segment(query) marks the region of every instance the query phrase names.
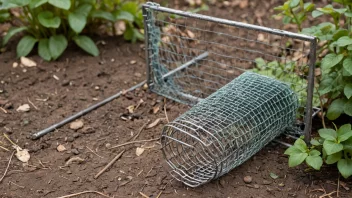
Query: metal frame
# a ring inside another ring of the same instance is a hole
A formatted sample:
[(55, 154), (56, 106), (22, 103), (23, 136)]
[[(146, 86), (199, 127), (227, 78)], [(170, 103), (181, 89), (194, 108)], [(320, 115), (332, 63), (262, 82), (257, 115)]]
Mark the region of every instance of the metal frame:
[[(185, 17), (194, 18), (201, 20), (218, 23), (231, 26), (247, 29), (268, 33), (290, 38), (297, 39), (310, 42), (309, 63), (308, 81), (307, 92), (308, 92), (305, 116), (305, 124), (304, 132), (305, 136), (305, 140), (308, 144), (311, 138), (311, 133), (312, 117), (313, 113), (312, 103), (314, 87), (314, 73), (316, 57), (316, 48), (317, 44), (316, 37), (286, 31), (277, 29), (274, 29), (266, 27), (238, 22), (209, 16), (193, 13), (162, 7), (158, 4), (149, 2), (142, 6), (143, 13), (144, 19), (145, 24), (147, 24), (145, 19), (149, 18), (147, 10), (150, 9), (155, 11), (167, 13), (174, 14)], [(149, 28), (145, 25), (145, 40), (146, 54), (147, 76), (147, 82), (150, 88), (152, 86), (150, 66), (150, 61), (149, 61), (151, 53), (150, 54), (149, 38), (147, 33)], [(186, 65), (186, 67), (192, 64)]]

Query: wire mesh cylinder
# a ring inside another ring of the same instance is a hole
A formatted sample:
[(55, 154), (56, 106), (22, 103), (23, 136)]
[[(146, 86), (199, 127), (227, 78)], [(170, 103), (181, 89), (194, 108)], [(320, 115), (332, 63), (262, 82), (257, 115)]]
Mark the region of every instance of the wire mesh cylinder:
[(250, 72), (246, 72), (235, 79), (194, 106), (188, 111), (163, 128), (161, 140), (163, 153), (166, 160), (172, 169), (171, 174), (178, 180), (189, 186), (194, 187), (201, 185), (221, 176), (242, 163), (252, 156), (287, 128), (292, 126), (295, 120), (296, 113), (298, 106), (298, 100), (296, 94), (285, 84), (274, 79)]

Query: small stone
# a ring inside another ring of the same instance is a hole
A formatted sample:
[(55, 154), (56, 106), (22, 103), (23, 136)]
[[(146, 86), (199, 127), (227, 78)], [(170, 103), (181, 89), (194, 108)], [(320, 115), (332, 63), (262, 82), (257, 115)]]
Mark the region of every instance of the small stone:
[(106, 143), (105, 147), (106, 145), (106, 148), (110, 148), (111, 146), (111, 144), (110, 143)]
[(134, 60), (131, 60), (130, 63), (132, 65), (136, 63), (138, 61)]
[(255, 187), (253, 188), (259, 189), (261, 187), (257, 184), (252, 185)]
[(243, 179), (244, 182), (248, 184), (252, 182), (252, 177), (250, 176), (245, 176)]
[(28, 72), (26, 71), (28, 70), (24, 68), (22, 71), (24, 73)]
[(62, 145), (61, 144), (57, 146), (57, 151), (59, 152), (66, 151), (66, 148)]
[(30, 110), (30, 106), (27, 104), (25, 104), (20, 106), (15, 110), (18, 112), (28, 112)]
[(265, 185), (270, 185), (272, 182), (268, 180), (263, 180), (263, 182), (261, 182)]
[(18, 67), (18, 63), (16, 62), (15, 61), (12, 65), (13, 68), (17, 68)]
[(137, 72), (133, 75), (139, 78), (142, 77), (142, 74), (138, 72)]
[(144, 84), (143, 86), (143, 90), (147, 90), (148, 88), (148, 84)]
[(64, 87), (69, 85), (70, 83), (70, 81), (65, 79), (66, 80), (62, 80), (64, 81), (60, 84), (63, 86), (64, 86)]
[(99, 86), (95, 86), (94, 88), (95, 90), (99, 90), (101, 88)]
[(112, 57), (111, 62), (115, 62), (115, 59), (113, 58)]
[(6, 103), (4, 106), (5, 109), (12, 109), (13, 108), (13, 104), (11, 103)]
[(74, 138), (72, 137), (67, 137), (66, 141), (69, 142), (73, 142), (74, 140)]
[(219, 182), (222, 187), (225, 187), (226, 183), (224, 179), (220, 179), (220, 181)]
[(33, 67), (37, 66), (36, 62), (34, 62), (34, 61), (30, 59), (25, 57), (22, 57), (20, 58), (21, 64), (22, 65), (26, 67)]
[(77, 151), (79, 150), (75, 148), (76, 149), (71, 149), (71, 152), (76, 155), (77, 155), (81, 152)]
[(283, 187), (286, 185), (283, 183), (279, 183), (278, 186)]
[(83, 121), (79, 120), (76, 121), (72, 122), (71, 121), (70, 127), (71, 129), (76, 130), (77, 130), (83, 127), (84, 123), (83, 125)]
[(65, 173), (70, 174), (71, 174), (73, 173), (69, 170)]
[(73, 137), (76, 138), (80, 137), (81, 134), (79, 133), (73, 133)]
[(95, 129), (92, 127), (85, 127), (82, 129), (82, 133), (84, 134), (88, 134), (95, 133)]

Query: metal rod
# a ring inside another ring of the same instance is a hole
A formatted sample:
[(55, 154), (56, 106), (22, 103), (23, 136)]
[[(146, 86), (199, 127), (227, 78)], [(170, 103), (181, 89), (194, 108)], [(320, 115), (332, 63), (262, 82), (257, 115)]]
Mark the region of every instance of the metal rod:
[[(50, 132), (82, 116), (99, 107), (104, 105), (109, 102), (119, 97), (122, 93), (121, 91), (116, 94), (107, 98), (104, 100), (85, 109), (65, 119), (60, 122), (53, 125), (47, 128), (32, 135), (32, 139), (37, 139)], [(142, 82), (126, 90), (127, 91), (129, 92), (134, 90), (142, 86), (147, 82), (145, 81)]]
[(168, 8), (159, 6), (160, 5), (155, 5), (155, 3), (148, 3), (143, 5), (143, 7), (152, 9), (157, 11), (169, 13), (178, 15), (186, 17), (196, 18), (202, 20), (219, 23), (232, 26), (238, 27), (260, 31), (269, 33), (282, 36), (293, 38), (295, 38), (307, 41), (311, 41), (315, 40), (315, 37), (296, 33), (289, 32), (287, 31), (269, 28), (261, 26), (243, 23), (214, 17), (207, 16), (199, 14), (182, 11)]
[(287, 147), (291, 147), (292, 145), (281, 141), (276, 139), (275, 139), (272, 141), (283, 145)]
[(148, 12), (144, 6), (143, 5), (142, 10), (144, 23), (144, 27), (145, 43), (145, 55), (146, 63), (147, 69), (146, 67), (147, 77), (147, 84), (149, 88), (151, 84), (151, 71), (149, 63), (150, 63), (149, 56), (149, 33), (147, 22), (147, 18), (150, 17)]

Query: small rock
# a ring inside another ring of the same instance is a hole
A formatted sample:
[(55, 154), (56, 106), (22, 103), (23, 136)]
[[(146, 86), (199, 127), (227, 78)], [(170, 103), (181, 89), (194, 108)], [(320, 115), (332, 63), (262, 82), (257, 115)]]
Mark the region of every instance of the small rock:
[(248, 184), (252, 182), (252, 177), (250, 176), (245, 176), (243, 179), (244, 182)]
[(65, 173), (70, 174), (71, 174), (73, 173), (69, 170)]
[(224, 179), (220, 179), (220, 181), (219, 182), (222, 187), (225, 187), (226, 183)]
[(65, 151), (66, 149), (63, 145), (59, 144), (61, 145), (58, 145), (57, 150), (59, 152)]
[(76, 149), (71, 149), (71, 152), (76, 155), (77, 155), (81, 152), (77, 151), (79, 150), (75, 148)]
[(142, 74), (138, 72), (137, 72), (133, 75), (139, 78), (142, 77)]
[(94, 88), (95, 90), (99, 90), (101, 88), (99, 86), (95, 86)]
[(24, 73), (28, 72), (26, 71), (28, 70), (24, 68), (22, 71)]
[(134, 60), (131, 60), (130, 63), (132, 65), (136, 63), (138, 61)]
[(80, 137), (81, 134), (79, 133), (73, 133), (73, 137), (76, 138)]
[(278, 186), (283, 187), (286, 185), (283, 183), (279, 183)]
[(18, 67), (18, 63), (16, 62), (15, 61), (12, 65), (13, 68), (17, 68)]
[(272, 182), (268, 180), (263, 180), (263, 182), (261, 182), (265, 185), (270, 185)]
[(73, 142), (74, 140), (74, 138), (72, 137), (67, 137), (66, 141), (69, 142)]
[(83, 125), (83, 121), (79, 120), (75, 120), (77, 121), (71, 122), (70, 127), (71, 129), (76, 130), (77, 130), (83, 127), (84, 123)]
[(88, 134), (95, 133), (95, 129), (92, 127), (85, 127), (82, 129), (82, 133), (84, 134)]
[(37, 66), (36, 62), (34, 62), (34, 61), (30, 59), (25, 57), (22, 57), (20, 58), (21, 64), (22, 65), (26, 67), (33, 67)]
[(12, 109), (13, 108), (13, 104), (11, 103), (6, 103), (4, 106), (5, 109)]
[(19, 112), (28, 112), (30, 110), (30, 106), (28, 104), (24, 104), (24, 105), (19, 106), (16, 111)]
[(64, 87), (67, 86), (70, 84), (70, 81), (65, 79), (66, 80), (62, 80), (64, 81), (60, 84)]
[(257, 184), (252, 185), (255, 187), (253, 188), (259, 189), (261, 187)]
[(105, 147), (106, 145), (106, 148), (110, 148), (111, 146), (111, 144), (110, 143), (106, 143)]

